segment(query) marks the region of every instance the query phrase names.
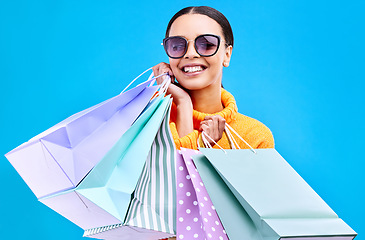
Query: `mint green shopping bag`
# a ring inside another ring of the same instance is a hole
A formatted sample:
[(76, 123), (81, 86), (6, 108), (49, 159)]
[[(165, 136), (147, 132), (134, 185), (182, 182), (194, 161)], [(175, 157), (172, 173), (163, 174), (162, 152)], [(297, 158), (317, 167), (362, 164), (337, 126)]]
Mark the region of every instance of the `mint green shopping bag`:
[(275, 149), (257, 149), (255, 154), (250, 150), (223, 150), (203, 148), (199, 150), (204, 154), (194, 156), (194, 161), (230, 240), (248, 239), (253, 240), (275, 240), (279, 239), (294, 240), (314, 239), (319, 240), (351, 240), (357, 235), (351, 228), (336, 215), (333, 211), (280, 155)]
[(129, 209), (123, 224), (118, 224), (85, 230), (84, 237), (103, 239), (116, 239), (120, 240), (129, 239), (164, 239), (175, 235), (176, 223), (176, 178), (175, 173), (176, 151), (174, 142), (169, 127), (169, 121), (170, 113), (167, 112), (151, 146), (139, 179), (136, 187), (131, 199)]

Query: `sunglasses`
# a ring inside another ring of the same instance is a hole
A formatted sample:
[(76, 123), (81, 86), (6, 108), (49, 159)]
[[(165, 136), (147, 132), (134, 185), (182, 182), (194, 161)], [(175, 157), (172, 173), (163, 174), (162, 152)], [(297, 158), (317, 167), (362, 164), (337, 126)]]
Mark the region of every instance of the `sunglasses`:
[[(220, 37), (216, 35), (210, 34), (204, 34), (196, 37), (194, 41), (194, 46), (197, 53), (201, 56), (206, 57), (213, 56), (218, 50), (220, 43)], [(186, 38), (178, 36), (166, 37), (168, 38), (163, 39), (163, 45), (166, 52), (169, 57), (175, 59), (182, 58), (186, 54), (188, 46), (188, 42), (194, 40), (187, 40)]]

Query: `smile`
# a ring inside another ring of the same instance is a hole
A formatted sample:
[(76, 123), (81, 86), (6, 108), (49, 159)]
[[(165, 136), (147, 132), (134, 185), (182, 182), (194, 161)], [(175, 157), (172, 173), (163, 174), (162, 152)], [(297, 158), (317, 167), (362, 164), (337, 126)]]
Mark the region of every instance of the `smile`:
[(186, 73), (193, 73), (203, 71), (205, 68), (202, 66), (186, 66), (185, 68), (184, 66), (182, 70)]

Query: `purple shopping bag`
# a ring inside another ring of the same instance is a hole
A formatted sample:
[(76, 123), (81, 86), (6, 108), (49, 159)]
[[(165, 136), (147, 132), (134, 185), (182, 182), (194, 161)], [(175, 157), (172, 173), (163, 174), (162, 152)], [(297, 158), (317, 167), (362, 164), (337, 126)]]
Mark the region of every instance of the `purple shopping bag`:
[(200, 152), (196, 150), (186, 149), (182, 148), (176, 162), (177, 198), (177, 220), (176, 233), (177, 239), (192, 239), (203, 240), (207, 239), (228, 240), (226, 233), (217, 214), (198, 172), (191, 157), (194, 155), (201, 154)]
[(143, 110), (157, 90), (157, 86), (149, 86), (152, 80), (149, 80), (126, 92), (120, 94), (97, 105), (73, 115), (11, 151), (5, 155), (10, 162), (38, 198), (59, 192), (74, 188), (100, 160), (131, 125)]

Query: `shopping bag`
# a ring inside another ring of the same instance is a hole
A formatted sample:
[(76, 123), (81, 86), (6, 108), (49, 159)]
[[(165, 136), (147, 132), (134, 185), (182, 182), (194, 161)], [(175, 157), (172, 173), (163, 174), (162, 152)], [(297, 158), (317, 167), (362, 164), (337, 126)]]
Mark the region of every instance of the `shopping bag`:
[(131, 200), (128, 212), (125, 220), (123, 224), (108, 226), (86, 230), (83, 235), (91, 238), (112, 239), (158, 239), (170, 237), (175, 235), (176, 223), (176, 188), (175, 165), (176, 151), (169, 127), (169, 112), (167, 112), (164, 120), (152, 144), (144, 166)]
[(5, 155), (27, 184), (38, 198), (76, 187), (78, 184), (86, 175), (101, 159), (131, 125), (140, 114), (157, 90), (158, 86), (150, 86), (152, 79), (151, 79), (128, 91), (122, 93), (116, 96), (70, 117), (31, 139)]
[(85, 237), (92, 238), (108, 240), (151, 240), (166, 239), (172, 235), (168, 234), (151, 230), (140, 228), (125, 225), (121, 224), (117, 224), (115, 225), (108, 225), (108, 226), (91, 229), (86, 230), (83, 236)]
[(325, 240), (347, 240), (352, 239), (357, 235), (349, 226), (336, 215), (333, 211), (278, 153), (275, 149), (257, 149), (255, 154), (250, 150), (229, 150), (205, 149), (199, 149), (204, 155), (193, 156), (194, 161), (217, 211), (230, 240), (241, 239), (251, 239), (256, 240), (269, 239), (302, 240), (306, 239)]
[(116, 224), (123, 223), (125, 218), (132, 194), (135, 188), (150, 148), (167, 110), (171, 104), (171, 100), (169, 96), (165, 97), (162, 94), (151, 102), (144, 111), (133, 124), (99, 162), (80, 183), (76, 188), (39, 199), (43, 203), (52, 209), (82, 228), (87, 229)]
[(176, 165), (177, 167), (176, 177), (177, 181), (176, 191), (177, 197), (177, 220), (176, 235), (178, 239), (192, 239), (203, 240), (207, 239), (228, 240), (226, 233), (212, 203), (212, 202), (192, 160), (192, 156), (200, 154), (200, 151), (182, 148), (178, 156)]

